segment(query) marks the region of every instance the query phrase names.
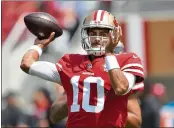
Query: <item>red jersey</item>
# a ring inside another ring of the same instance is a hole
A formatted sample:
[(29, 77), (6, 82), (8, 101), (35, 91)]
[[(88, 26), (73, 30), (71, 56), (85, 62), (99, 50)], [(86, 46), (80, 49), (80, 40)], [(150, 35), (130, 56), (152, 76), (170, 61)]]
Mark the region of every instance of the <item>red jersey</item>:
[[(114, 90), (113, 90), (110, 82), (108, 73), (106, 69), (104, 57), (98, 57), (92, 62), (89, 60), (87, 55), (71, 54), (67, 54), (60, 59), (56, 64), (58, 72), (59, 72), (62, 84), (66, 92), (67, 96), (68, 111), (68, 115), (67, 128), (85, 128), (90, 127), (95, 128), (124, 127), (126, 123), (127, 113), (127, 107), (128, 95), (119, 96), (115, 95)], [(133, 75), (137, 76), (136, 82), (140, 82), (144, 79), (143, 70), (140, 58), (136, 54), (132, 53), (125, 53), (116, 55), (116, 57), (122, 71), (128, 72), (133, 74)]]

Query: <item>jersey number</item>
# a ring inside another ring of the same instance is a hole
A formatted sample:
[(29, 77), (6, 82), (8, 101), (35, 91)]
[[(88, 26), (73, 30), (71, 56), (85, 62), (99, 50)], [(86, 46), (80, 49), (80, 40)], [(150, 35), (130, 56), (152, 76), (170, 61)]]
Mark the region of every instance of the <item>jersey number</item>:
[[(91, 112), (98, 113), (102, 111), (104, 106), (104, 80), (100, 77), (94, 77), (88, 76), (90, 77), (85, 78), (83, 82), (84, 86), (83, 87), (82, 108), (87, 112)], [(73, 102), (71, 106), (71, 110), (69, 111), (74, 112), (79, 112), (80, 110), (80, 104), (79, 106), (78, 101), (79, 87), (78, 87), (80, 76), (75, 76), (71, 78), (71, 83), (73, 87)], [(91, 90), (90, 87), (90, 83), (96, 83), (97, 85), (97, 105), (91, 105), (89, 104), (90, 98), (90, 94)]]

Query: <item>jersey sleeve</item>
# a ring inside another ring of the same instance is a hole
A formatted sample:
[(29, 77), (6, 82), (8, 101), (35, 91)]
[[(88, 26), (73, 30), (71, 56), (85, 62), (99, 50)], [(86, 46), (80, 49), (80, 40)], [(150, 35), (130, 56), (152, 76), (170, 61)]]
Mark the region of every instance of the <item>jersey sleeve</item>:
[(69, 80), (68, 79), (69, 74), (70, 76), (70, 70), (72, 66), (71, 65), (69, 54), (65, 54), (62, 58), (57, 61), (56, 64), (57, 72), (59, 73), (61, 81), (61, 83), (64, 87), (65, 81)]
[(123, 67), (121, 67), (121, 69), (122, 71), (130, 73), (136, 76), (136, 79), (134, 87), (132, 88), (131, 92), (135, 92), (139, 91), (144, 90), (144, 86), (143, 82), (144, 78), (144, 71), (141, 60), (135, 53), (131, 53), (124, 63)]
[(70, 66), (70, 62), (69, 55), (67, 54), (65, 54), (62, 58), (57, 61), (56, 66), (58, 72), (61, 73), (65, 71), (66, 71), (67, 67)]
[(136, 76), (136, 83), (139, 83), (143, 81), (144, 79), (144, 71), (141, 60), (136, 54), (132, 53), (133, 54), (130, 54), (128, 58), (125, 60), (124, 64), (121, 68), (122, 71), (130, 73)]

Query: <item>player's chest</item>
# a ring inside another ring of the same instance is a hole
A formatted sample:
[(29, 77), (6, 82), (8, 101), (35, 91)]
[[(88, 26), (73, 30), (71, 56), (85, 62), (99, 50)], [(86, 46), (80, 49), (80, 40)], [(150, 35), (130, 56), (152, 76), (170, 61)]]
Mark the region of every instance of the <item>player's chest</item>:
[(83, 88), (83, 86), (91, 86), (102, 87), (108, 90), (110, 90), (110, 86), (111, 88), (108, 72), (106, 69), (106, 66), (104, 62), (97, 62), (93, 64), (89, 63), (86, 65), (84, 69), (79, 72), (73, 73), (69, 76), (71, 84), (75, 85), (76, 84), (78, 83), (79, 86)]

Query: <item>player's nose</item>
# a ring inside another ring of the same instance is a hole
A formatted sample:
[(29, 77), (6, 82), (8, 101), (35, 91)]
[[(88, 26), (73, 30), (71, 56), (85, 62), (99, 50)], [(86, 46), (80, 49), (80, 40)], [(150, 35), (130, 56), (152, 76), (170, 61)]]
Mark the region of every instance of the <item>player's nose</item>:
[(98, 37), (96, 37), (95, 41), (96, 43), (100, 43), (100, 38)]

